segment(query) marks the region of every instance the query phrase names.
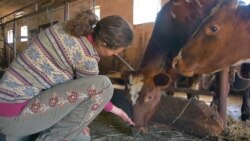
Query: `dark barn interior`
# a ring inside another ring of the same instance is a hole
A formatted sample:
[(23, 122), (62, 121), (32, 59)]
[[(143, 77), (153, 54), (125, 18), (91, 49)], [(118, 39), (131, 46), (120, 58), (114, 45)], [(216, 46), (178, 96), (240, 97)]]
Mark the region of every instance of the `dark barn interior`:
[[(186, 86), (189, 80), (185, 78), (181, 78), (180, 83), (176, 82), (163, 90), (161, 94), (160, 101), (148, 125), (148, 130), (143, 130), (136, 134), (132, 133), (133, 128), (111, 113), (103, 111), (89, 124), (91, 140), (96, 141), (199, 141), (250, 141), (250, 100), (249, 95), (250, 81), (248, 76), (242, 83), (237, 83), (237, 87), (247, 86), (244, 90), (238, 91), (234, 89), (230, 89), (230, 81), (242, 78), (237, 75), (233, 77), (229, 70), (239, 69), (243, 70), (245, 67), (238, 66), (233, 68), (227, 67), (215, 75), (201, 78), (203, 85), (210, 84), (207, 80), (213, 77), (217, 78), (212, 85), (214, 89), (197, 89), (196, 86), (190, 88)], [(115, 88), (113, 96), (111, 100), (113, 104), (123, 110), (132, 118), (133, 112), (124, 100), (127, 88), (115, 87), (118, 83), (121, 85), (115, 78), (110, 77), (111, 72), (125, 72), (133, 70), (140, 70), (146, 50), (150, 42), (158, 41), (152, 37), (157, 25), (155, 21), (158, 13), (164, 5), (171, 4), (166, 13), (173, 19), (178, 19), (178, 7), (181, 7), (181, 2), (201, 4), (205, 0), (147, 0), (148, 2), (144, 0), (0, 0), (0, 70), (1, 76), (8, 70), (11, 63), (15, 59), (32, 44), (33, 39), (43, 30), (56, 24), (69, 21), (80, 12), (90, 9), (101, 19), (111, 15), (118, 15), (128, 22), (134, 33), (134, 39), (132, 43), (125, 51), (114, 57), (104, 57), (100, 60), (99, 65), (100, 74), (105, 75), (109, 76), (110, 78)], [(0, 141), (35, 141), (40, 132), (28, 136), (24, 138), (14, 139), (9, 138), (2, 132), (2, 128), (0, 125)], [(244, 112), (241, 107), (243, 94), (244, 94), (248, 109)], [(147, 69), (156, 69), (158, 64), (153, 61)], [(250, 0), (239, 0), (239, 4), (249, 4)], [(200, 98), (187, 98), (186, 94), (192, 94)], [(177, 33), (172, 33), (173, 36), (166, 40), (175, 40)], [(182, 25), (184, 23), (173, 22), (173, 27)], [(166, 46), (161, 43), (156, 43), (156, 50), (158, 46)], [(157, 60), (159, 56), (154, 56), (150, 59)], [(185, 29), (178, 29), (177, 32), (181, 33)], [(149, 80), (146, 75), (142, 80)], [(161, 24), (164, 26), (171, 26), (166, 24)], [(2, 102), (0, 96), (0, 107)], [(163, 60), (168, 58), (163, 56)], [(170, 76), (172, 72), (167, 72)], [(175, 77), (169, 79), (173, 81)], [(4, 82), (4, 77), (0, 82)], [(153, 99), (154, 95), (148, 99)], [(215, 102), (213, 98), (218, 98)], [(0, 113), (0, 123), (2, 118)], [(219, 0), (223, 2), (228, 0)], [(250, 68), (247, 73), (250, 73)], [(160, 33), (165, 31), (163, 29)], [(159, 90), (157, 86), (157, 93)], [(195, 12), (195, 9), (191, 9)], [(195, 16), (189, 19), (195, 18)], [(158, 79), (164, 81), (163, 79)]]

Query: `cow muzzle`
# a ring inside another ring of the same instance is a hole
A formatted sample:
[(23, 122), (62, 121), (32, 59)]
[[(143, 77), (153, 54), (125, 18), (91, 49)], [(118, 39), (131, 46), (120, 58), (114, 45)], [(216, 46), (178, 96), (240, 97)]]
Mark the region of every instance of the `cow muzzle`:
[(187, 67), (187, 65), (181, 57), (178, 56), (174, 58), (172, 63), (172, 67), (178, 71), (176, 72), (178, 72), (187, 77), (190, 77), (194, 75), (194, 71), (193, 70), (195, 69), (191, 69)]
[(132, 127), (132, 135), (135, 137), (139, 137), (143, 134), (147, 133), (148, 132), (148, 128), (147, 127), (143, 127), (135, 128), (137, 127)]

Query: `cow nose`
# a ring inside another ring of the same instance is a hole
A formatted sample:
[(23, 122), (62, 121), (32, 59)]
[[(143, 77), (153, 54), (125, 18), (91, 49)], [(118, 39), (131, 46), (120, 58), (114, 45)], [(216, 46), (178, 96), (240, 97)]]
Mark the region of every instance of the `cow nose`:
[(182, 57), (181, 53), (182, 55), (181, 51), (182, 50), (180, 50), (177, 56), (173, 59), (172, 64), (172, 68), (176, 68), (177, 63), (178, 65), (178, 60), (182, 59)]
[(175, 57), (172, 63), (172, 66), (176, 71), (184, 76), (189, 77), (193, 76), (195, 72), (194, 71), (196, 67), (197, 69), (197, 64), (195, 64), (191, 66), (192, 65), (187, 65), (185, 61), (186, 60), (184, 60), (181, 58), (179, 58)]
[(132, 134), (132, 136), (135, 137), (140, 137), (140, 136), (142, 132), (141, 130), (134, 127), (131, 128)]
[(178, 69), (179, 65), (183, 63), (183, 59), (180, 57), (178, 56), (174, 58), (172, 62), (172, 68), (177, 69)]

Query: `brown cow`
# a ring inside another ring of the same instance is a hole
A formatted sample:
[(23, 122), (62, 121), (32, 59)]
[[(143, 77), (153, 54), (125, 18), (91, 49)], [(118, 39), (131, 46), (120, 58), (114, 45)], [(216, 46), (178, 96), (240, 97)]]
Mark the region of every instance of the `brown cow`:
[[(173, 59), (188, 40), (202, 21), (204, 19), (209, 15), (211, 10), (221, 1), (219, 0), (171, 0), (163, 6), (158, 15), (156, 19), (154, 28), (149, 42), (140, 67), (143, 68), (164, 68), (171, 75), (172, 79), (172, 87), (177, 83), (178, 85), (180, 79), (184, 79), (172, 68), (172, 61)], [(196, 79), (189, 79), (190, 83), (188, 87), (194, 84), (192, 80), (196, 81)], [(197, 84), (196, 87), (197, 90)]]
[(238, 0), (225, 0), (217, 12), (212, 15), (205, 21), (193, 37), (185, 46), (179, 53), (174, 62), (173, 61), (173, 66), (181, 73), (186, 76), (192, 76), (195, 74), (202, 74), (207, 73), (216, 72), (226, 67), (244, 62), (250, 59), (250, 48), (249, 46), (250, 42), (249, 38), (250, 34), (250, 5), (246, 6), (238, 6)]
[(118, 82), (117, 77), (121, 85), (121, 77), (123, 81), (122, 84), (125, 84), (125, 94), (128, 100), (132, 106), (132, 120), (134, 121), (135, 125), (133, 132), (135, 135), (140, 133), (141, 132), (147, 132), (147, 126), (149, 121), (153, 115), (159, 103), (161, 96), (163, 92), (168, 86), (170, 82), (170, 77), (165, 71), (159, 70), (148, 70), (150, 69), (145, 70), (141, 69), (141, 70), (122, 73), (122, 77), (120, 73), (110, 73), (109, 76), (113, 82), (113, 83)]
[[(186, 76), (192, 76), (195, 74), (200, 74), (216, 72), (226, 67), (238, 64), (249, 61), (250, 57), (250, 39), (250, 5), (244, 6), (238, 6), (238, 0), (225, 0), (221, 5), (219, 9), (206, 20), (204, 22), (190, 40), (180, 52), (173, 62), (173, 66), (182, 74)], [(243, 120), (250, 117), (250, 109), (249, 96), (250, 88), (247, 88), (244, 92), (243, 102), (242, 107), (242, 118)], [(247, 79), (241, 79), (242, 82), (244, 82)], [(250, 68), (246, 70), (250, 73)]]
[[(154, 68), (157, 69), (162, 69), (166, 70), (171, 73), (171, 80), (176, 75), (172, 73), (173, 71), (171, 64), (173, 59), (178, 53), (179, 51), (187, 41), (201, 22), (210, 12), (213, 7), (219, 3), (219, 0), (171, 0), (163, 6), (158, 15), (155, 24), (153, 31), (144, 56), (140, 68), (144, 68), (145, 70)], [(159, 101), (158, 96), (160, 93), (159, 89), (155, 89), (152, 83), (154, 79), (147, 79), (149, 80), (141, 90), (139, 93), (139, 97), (135, 105), (133, 113), (133, 119), (136, 125), (136, 129), (138, 129), (142, 131), (146, 131), (147, 124), (150, 118), (154, 112)], [(156, 98), (152, 98), (149, 102), (145, 103), (147, 95), (152, 95), (153, 97), (154, 93)], [(137, 76), (140, 76), (140, 72), (136, 72)], [(144, 78), (150, 77), (146, 75)]]

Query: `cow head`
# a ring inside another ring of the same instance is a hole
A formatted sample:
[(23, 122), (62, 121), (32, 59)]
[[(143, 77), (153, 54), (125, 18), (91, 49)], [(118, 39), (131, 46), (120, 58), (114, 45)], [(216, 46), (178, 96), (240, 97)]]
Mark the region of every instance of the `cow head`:
[(135, 126), (133, 130), (134, 135), (138, 134), (142, 132), (147, 132), (147, 125), (157, 108), (158, 103), (159, 104), (160, 100), (163, 90), (165, 90), (170, 82), (170, 78), (168, 74), (162, 71), (156, 70), (138, 70), (140, 71), (127, 72), (122, 74), (123, 81), (124, 79), (125, 81), (125, 86), (126, 96), (129, 101), (132, 105), (133, 109), (133, 116), (132, 118), (135, 124)]
[(165, 67), (167, 70), (172, 68), (171, 64), (173, 59), (178, 53), (188, 40), (202, 21), (208, 16), (210, 12), (221, 0), (170, 0), (162, 7), (157, 16), (152, 34), (147, 46), (146, 50), (141, 63), (140, 68), (154, 68), (159, 67), (157, 68)]
[(238, 0), (225, 0), (215, 12), (213, 13), (205, 20), (197, 31), (189, 41), (181, 50), (178, 55), (173, 61), (173, 65), (178, 71), (184, 75), (189, 76), (196, 74), (201, 74), (215, 72), (220, 70), (231, 65), (236, 64), (242, 61), (246, 61), (246, 59), (250, 58), (250, 50), (249, 46), (250, 42), (249, 38), (250, 34), (250, 6), (242, 6), (238, 7)]

